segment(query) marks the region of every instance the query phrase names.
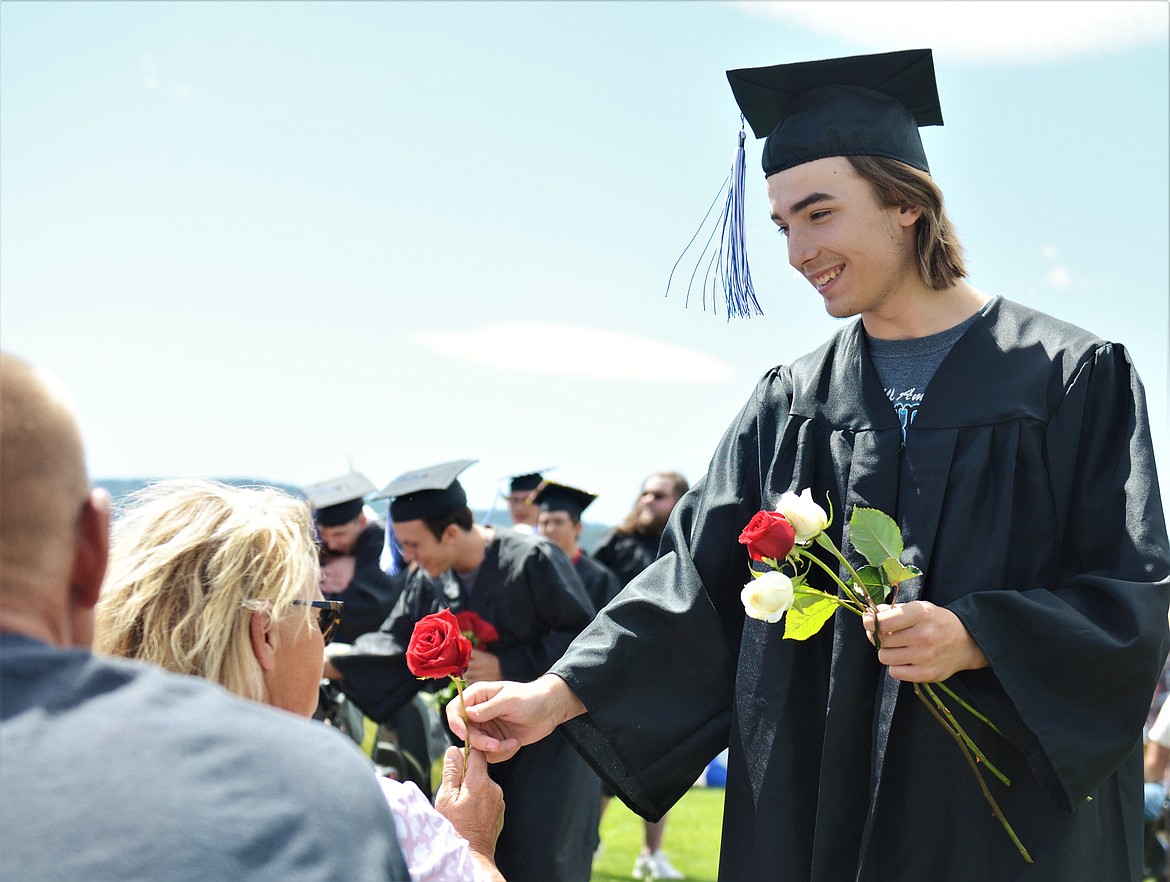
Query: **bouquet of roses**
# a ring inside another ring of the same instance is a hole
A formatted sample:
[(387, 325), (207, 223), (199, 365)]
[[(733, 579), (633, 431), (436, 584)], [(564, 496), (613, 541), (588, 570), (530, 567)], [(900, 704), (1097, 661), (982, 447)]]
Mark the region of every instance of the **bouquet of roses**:
[[(876, 509), (855, 507), (849, 520), (851, 544), (868, 564), (856, 569), (824, 532), (832, 519), (812, 498), (810, 489), (782, 494), (775, 511), (759, 511), (738, 537), (753, 561), (751, 582), (744, 586), (741, 596), (747, 616), (773, 624), (785, 617), (784, 639), (804, 640), (817, 633), (839, 608), (861, 616), (878, 610), (878, 605), (895, 600), (899, 584), (922, 575), (921, 571), (900, 561), (904, 546), (901, 532), (891, 517)], [(993, 724), (941, 682), (914, 684), (914, 692), (954, 740), (973, 773), (990, 807), (1027, 863), (1033, 860), (1000, 810), (980, 770), (981, 765), (1010, 787), (1010, 781), (982, 753), (944, 702), (940, 691), (999, 734)], [(807, 583), (813, 568), (825, 573), (838, 590), (825, 592)], [(848, 584), (814, 552), (814, 546), (827, 551), (847, 574)], [(874, 643), (880, 650), (880, 643), (875, 630)]]
[[(406, 664), (413, 675), (420, 679), (441, 679), (448, 676), (451, 682), (443, 689), (425, 697), (439, 713), (455, 695), (459, 696), (463, 718), (466, 722), (466, 711), (462, 693), (467, 684), (463, 677), (469, 667), (472, 651), (498, 641), (499, 636), (495, 627), (474, 612), (468, 611), (452, 614), (448, 608), (426, 616), (416, 623), (406, 651)], [(464, 752), (466, 761), (468, 749), (465, 744)]]

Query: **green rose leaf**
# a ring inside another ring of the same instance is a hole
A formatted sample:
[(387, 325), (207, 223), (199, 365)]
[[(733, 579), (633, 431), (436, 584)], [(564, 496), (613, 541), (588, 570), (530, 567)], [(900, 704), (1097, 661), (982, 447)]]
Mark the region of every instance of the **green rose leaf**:
[(888, 582), (892, 585), (897, 585), (902, 582), (922, 575), (922, 571), (915, 567), (904, 565), (899, 561), (894, 559), (889, 559), (884, 563), (882, 568)]
[(861, 578), (862, 586), (876, 605), (885, 602), (890, 592), (890, 583), (887, 579), (885, 569), (874, 566), (867, 566), (859, 568), (857, 572)]
[(881, 567), (891, 558), (897, 561), (904, 548), (901, 533), (895, 521), (883, 512), (875, 509), (854, 507), (850, 520), (850, 540), (856, 550), (874, 567)]
[(792, 606), (785, 615), (784, 639), (804, 640), (816, 634), (833, 615), (839, 603), (832, 598), (814, 594), (805, 594), (798, 591)]

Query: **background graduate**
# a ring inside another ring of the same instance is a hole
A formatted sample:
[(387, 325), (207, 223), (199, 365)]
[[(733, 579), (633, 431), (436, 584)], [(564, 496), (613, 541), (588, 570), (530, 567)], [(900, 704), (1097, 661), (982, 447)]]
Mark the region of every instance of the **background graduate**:
[[(457, 476), (474, 461), (463, 460), (405, 473), (378, 494), (389, 498), (392, 529), (409, 565), (407, 583), (399, 602), (379, 631), (360, 637), (349, 653), (334, 658), (325, 670), (369, 717), (382, 722), (426, 685), (440, 682), (417, 680), (406, 667), (405, 654), (416, 621), (441, 609), (474, 612), (497, 629), (499, 640), (486, 647), (474, 649), (465, 678), (469, 682), (487, 679), (533, 680), (547, 671), (596, 612), (567, 557), (556, 546), (533, 535), (476, 524)], [(507, 811), (496, 849), (497, 866), (508, 882), (585, 882), (589, 879), (600, 807), (600, 786), (597, 776), (563, 738), (554, 735), (534, 751), (492, 768), (492, 776), (503, 790)]]

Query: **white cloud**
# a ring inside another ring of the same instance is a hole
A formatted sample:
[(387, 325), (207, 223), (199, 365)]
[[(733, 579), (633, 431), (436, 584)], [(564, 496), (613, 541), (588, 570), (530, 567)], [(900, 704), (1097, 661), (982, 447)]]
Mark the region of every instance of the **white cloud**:
[(1160, 0), (980, 0), (954, 0), (927, 2), (920, 0), (818, 0), (803, 2), (782, 0), (750, 1), (735, 4), (745, 11), (787, 21), (838, 38), (852, 40), (869, 51), (929, 46), (949, 61), (984, 62), (1039, 62), (1064, 57), (1123, 50), (1137, 45), (1165, 43), (1170, 27), (1170, 5)]
[(165, 80), (159, 76), (156, 62), (151, 56), (145, 55), (140, 57), (140, 63), (145, 87), (150, 91), (170, 93), (183, 104), (190, 106), (193, 93), (191, 87), (185, 83), (176, 83)]
[(702, 353), (651, 339), (596, 329), (537, 322), (511, 322), (488, 325), (478, 329), (460, 332), (415, 333), (413, 339), (439, 353), (489, 367), (546, 374), (619, 380), (700, 384), (721, 382), (732, 376), (732, 369), (725, 363)]
[(1071, 274), (1062, 266), (1058, 265), (1049, 270), (1046, 276), (1047, 283), (1055, 288), (1062, 289), (1068, 288), (1072, 280)]
[(1056, 246), (1048, 245), (1041, 248), (1041, 254), (1046, 258), (1051, 260), (1057, 258), (1057, 251)]

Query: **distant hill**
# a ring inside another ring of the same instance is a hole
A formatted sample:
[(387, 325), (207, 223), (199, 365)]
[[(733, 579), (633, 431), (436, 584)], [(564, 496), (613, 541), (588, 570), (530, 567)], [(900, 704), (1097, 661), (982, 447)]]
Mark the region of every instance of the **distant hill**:
[[(103, 478), (94, 480), (94, 485), (106, 489), (116, 503), (125, 496), (161, 479), (146, 477), (142, 478)], [(297, 486), (247, 477), (229, 477), (214, 479), (235, 486), (254, 486), (273, 487), (298, 498), (303, 498), (303, 494)], [(609, 525), (585, 522), (579, 545), (591, 552), (602, 535), (609, 529)], [(497, 510), (493, 516), (493, 522), (501, 526), (510, 526), (510, 520), (506, 512)], [(388, 503), (384, 500), (377, 500), (370, 504), (381, 516), (385, 517)], [(487, 510), (473, 510), (476, 521), (482, 523), (487, 514)]]

